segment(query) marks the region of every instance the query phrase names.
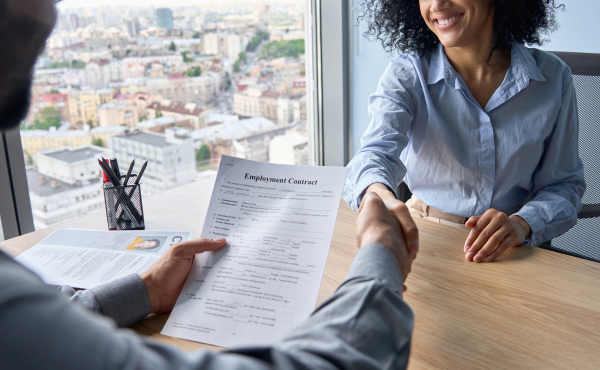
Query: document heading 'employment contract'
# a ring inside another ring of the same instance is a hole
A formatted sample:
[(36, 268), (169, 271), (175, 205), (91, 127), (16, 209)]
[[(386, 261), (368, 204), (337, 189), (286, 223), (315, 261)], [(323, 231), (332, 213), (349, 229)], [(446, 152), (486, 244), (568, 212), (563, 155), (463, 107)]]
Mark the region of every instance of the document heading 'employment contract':
[(276, 183), (302, 184), (311, 185), (317, 185), (317, 180), (312, 181), (306, 180), (300, 180), (292, 178), (286, 179), (272, 178), (261, 176), (250, 175), (249, 173), (246, 173), (244, 178), (247, 179), (253, 180), (257, 182), (259, 181), (269, 183), (269, 182)]

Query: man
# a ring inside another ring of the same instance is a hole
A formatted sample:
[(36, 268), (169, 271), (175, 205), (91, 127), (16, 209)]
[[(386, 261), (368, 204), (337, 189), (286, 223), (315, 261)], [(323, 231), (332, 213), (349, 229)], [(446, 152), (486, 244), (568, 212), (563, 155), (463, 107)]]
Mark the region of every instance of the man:
[[(168, 312), (172, 309), (190, 269), (195, 254), (217, 250), (225, 245), (225, 240), (196, 240), (175, 244), (141, 277), (135, 274), (89, 290), (76, 293), (69, 287), (54, 288), (43, 284), (39, 278), (0, 251), (0, 366), (3, 370), (14, 369), (299, 369), (399, 369), (407, 367), (413, 321), (412, 311), (402, 300), (403, 283), (409, 272), (416, 254), (409, 254), (398, 222), (377, 195), (369, 194), (363, 198), (357, 223), (357, 242), (359, 249), (346, 280), (329, 300), (322, 305), (304, 322), (272, 346), (232, 350), (220, 353), (205, 352), (187, 353), (137, 336), (114, 325), (129, 326), (150, 313)], [(54, 25), (56, 13), (52, 0), (0, 0), (0, 131), (17, 126), (27, 112), (33, 65)]]

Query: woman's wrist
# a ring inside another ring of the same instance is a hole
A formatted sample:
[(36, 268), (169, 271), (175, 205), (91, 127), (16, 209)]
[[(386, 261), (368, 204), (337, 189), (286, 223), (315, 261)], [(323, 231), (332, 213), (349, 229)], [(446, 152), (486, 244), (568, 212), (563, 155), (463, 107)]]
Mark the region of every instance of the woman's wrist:
[(509, 217), (509, 218), (516, 222), (523, 230), (524, 231), (525, 239), (530, 238), (532, 233), (531, 229), (528, 223), (521, 217), (519, 216), (513, 215)]
[(375, 183), (370, 185), (367, 189), (365, 193), (372, 192), (378, 194), (381, 199), (385, 202), (390, 199), (396, 199), (396, 198), (393, 192), (391, 192), (387, 186), (381, 183)]

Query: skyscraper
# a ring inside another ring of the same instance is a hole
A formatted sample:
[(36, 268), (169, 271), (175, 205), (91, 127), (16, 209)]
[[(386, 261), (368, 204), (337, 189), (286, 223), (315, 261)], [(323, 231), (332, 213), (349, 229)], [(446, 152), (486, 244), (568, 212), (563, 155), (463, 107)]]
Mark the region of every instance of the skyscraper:
[(140, 27), (138, 18), (133, 18), (125, 21), (128, 34), (132, 37), (136, 36), (140, 34)]
[(164, 28), (168, 30), (172, 30), (173, 28), (173, 14), (170, 8), (158, 8), (156, 11), (157, 27), (162, 28)]

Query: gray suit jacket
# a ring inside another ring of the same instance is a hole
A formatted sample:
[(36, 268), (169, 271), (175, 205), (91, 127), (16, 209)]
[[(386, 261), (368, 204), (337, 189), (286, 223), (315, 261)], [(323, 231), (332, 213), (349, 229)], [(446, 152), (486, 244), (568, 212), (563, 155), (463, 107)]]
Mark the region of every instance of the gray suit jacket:
[(216, 353), (208, 351), (189, 353), (139, 336), (128, 330), (118, 329), (116, 325), (127, 326), (146, 316), (151, 308), (147, 290), (139, 276), (132, 275), (93, 289), (76, 293), (69, 287), (60, 288), (70, 299), (52, 287), (43, 284), (39, 278), (0, 251), (0, 366), (3, 370), (54, 369), (66, 370), (73, 369), (203, 369), (207, 370), (246, 369), (256, 370), (269, 369), (405, 369), (408, 362), (414, 314), (402, 299), (402, 274), (391, 253), (380, 245), (367, 245), (358, 252), (345, 281), (330, 299), (317, 308), (311, 316), (282, 339), (271, 346), (237, 349)]

